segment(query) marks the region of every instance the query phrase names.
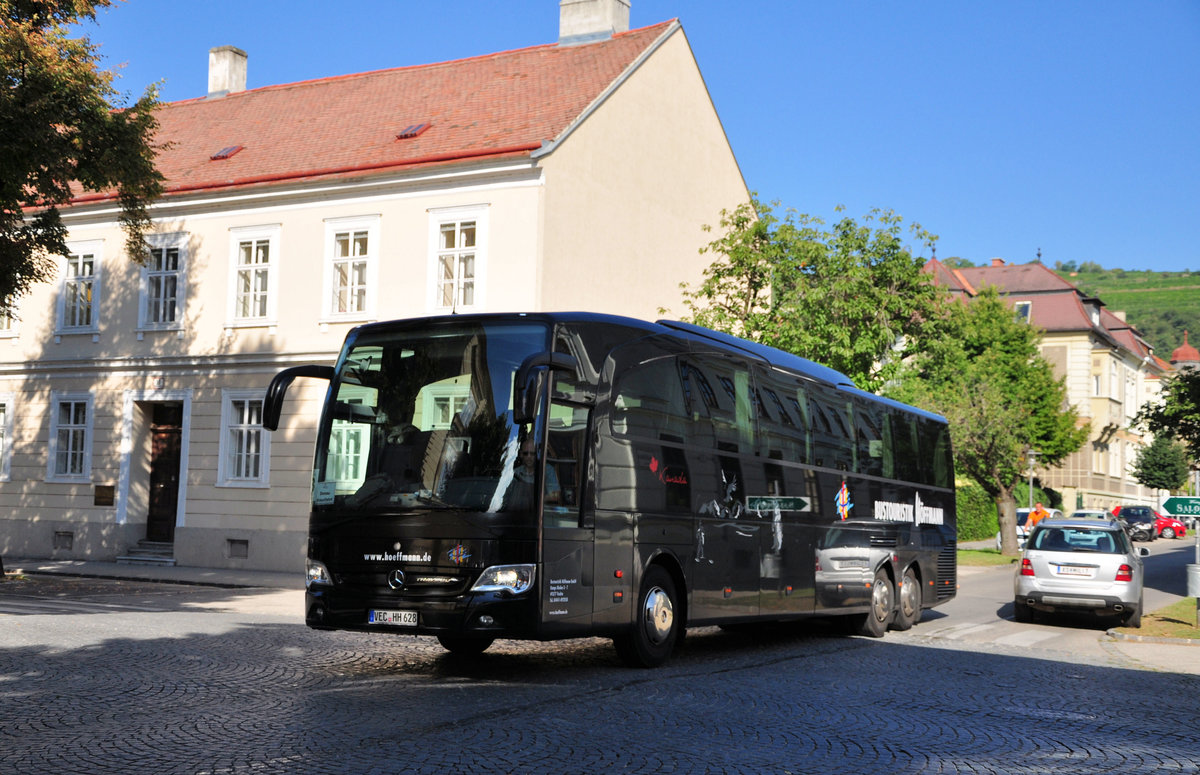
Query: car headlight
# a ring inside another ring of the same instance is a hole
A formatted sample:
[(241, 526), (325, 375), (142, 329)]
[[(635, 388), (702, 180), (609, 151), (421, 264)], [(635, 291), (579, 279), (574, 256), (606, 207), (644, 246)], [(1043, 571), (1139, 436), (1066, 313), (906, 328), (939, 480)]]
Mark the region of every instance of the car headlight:
[(310, 587), (316, 584), (331, 585), (333, 584), (331, 576), (327, 568), (320, 562), (309, 559), (306, 562), (306, 587)]
[(493, 566), (486, 569), (472, 587), (472, 592), (506, 592), (516, 595), (525, 593), (532, 587), (535, 577), (535, 565), (511, 565)]

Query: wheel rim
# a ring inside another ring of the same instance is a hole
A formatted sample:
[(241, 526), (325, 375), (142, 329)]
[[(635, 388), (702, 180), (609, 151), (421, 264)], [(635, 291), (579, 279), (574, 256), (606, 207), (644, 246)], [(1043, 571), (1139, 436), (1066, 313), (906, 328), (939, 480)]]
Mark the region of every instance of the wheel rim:
[(892, 608), (892, 603), (889, 584), (884, 580), (877, 579), (873, 585), (872, 594), (872, 612), (877, 621), (884, 621), (890, 613)]
[(657, 645), (666, 641), (672, 632), (674, 615), (672, 602), (669, 595), (660, 587), (653, 587), (646, 595), (644, 606), (644, 617), (646, 634), (651, 643)]
[(919, 588), (915, 577), (910, 574), (904, 577), (900, 595), (900, 600), (903, 616), (911, 618), (916, 610), (918, 605), (917, 598), (919, 592)]
[(1175, 530), (1172, 528), (1165, 528), (1162, 533), (1163, 537), (1171, 539), (1175, 538)]

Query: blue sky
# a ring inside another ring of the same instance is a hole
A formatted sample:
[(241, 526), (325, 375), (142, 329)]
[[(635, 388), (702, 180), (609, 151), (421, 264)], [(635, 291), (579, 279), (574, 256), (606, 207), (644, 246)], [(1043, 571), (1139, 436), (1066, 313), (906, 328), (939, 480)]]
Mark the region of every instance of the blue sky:
[[(680, 18), (748, 186), (766, 201), (831, 220), (840, 204), (856, 219), (874, 208), (890, 209), (938, 235), (937, 256), (1026, 263), (1042, 252), (1043, 263), (1092, 261), (1109, 268), (1200, 271), (1200, 7), (1196, 0), (991, 2), (835, 0), (632, 0), (631, 27)], [(148, 83), (162, 81), (160, 98), (174, 101), (206, 94), (208, 48), (230, 44), (249, 52), (249, 87), (441, 61), (554, 42), (558, 29), (558, 0), (340, 0), (204, 0), (131, 0), (99, 13), (96, 23), (84, 25), (109, 66), (124, 64), (119, 88), (136, 97)]]

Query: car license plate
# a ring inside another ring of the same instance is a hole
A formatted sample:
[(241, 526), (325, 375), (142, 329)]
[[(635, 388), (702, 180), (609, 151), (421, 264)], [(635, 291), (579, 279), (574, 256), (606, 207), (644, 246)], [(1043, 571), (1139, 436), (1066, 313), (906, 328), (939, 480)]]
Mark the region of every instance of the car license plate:
[(369, 624), (383, 624), (401, 626), (417, 626), (418, 622), (418, 613), (414, 611), (380, 610), (369, 610)]
[(1056, 572), (1061, 575), (1088, 577), (1092, 576), (1092, 569), (1088, 567), (1067, 565), (1059, 565)]

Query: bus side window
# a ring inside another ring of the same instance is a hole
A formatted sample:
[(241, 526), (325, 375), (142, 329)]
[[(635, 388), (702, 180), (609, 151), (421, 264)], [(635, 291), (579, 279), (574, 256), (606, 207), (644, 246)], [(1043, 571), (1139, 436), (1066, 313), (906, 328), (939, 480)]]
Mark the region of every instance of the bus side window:
[(890, 436), (887, 450), (894, 462), (893, 470), (889, 472), (886, 467), (884, 475), (912, 482), (929, 483), (931, 476), (921, 470), (918, 443), (914, 418), (897, 411), (891, 411), (888, 416)]
[(710, 407), (712, 426), (717, 448), (728, 452), (753, 451), (755, 439), (756, 420), (751, 389), (751, 380), (748, 364), (737, 359), (715, 355), (697, 356), (693, 361), (703, 382), (718, 388), (713, 395), (714, 406)]
[(804, 387), (800, 384), (792, 395), (790, 392), (787, 396), (788, 403), (794, 408), (798, 423), (798, 430), (803, 436), (803, 452), (800, 461), (806, 463), (813, 463), (813, 425), (807, 393)]
[(767, 410), (760, 419), (760, 429), (762, 433), (762, 443), (766, 457), (793, 462), (808, 463), (807, 423), (796, 402), (792, 399), (790, 411), (780, 397), (779, 390), (787, 394), (787, 389), (774, 374), (763, 374), (759, 372), (757, 376), (762, 387), (761, 395)]
[(682, 443), (685, 439), (688, 420), (683, 389), (674, 359), (666, 356), (633, 367), (619, 378), (614, 391), (612, 426), (614, 434), (646, 437), (658, 440)]
[(856, 451), (856, 469), (858, 473), (879, 476), (883, 471), (885, 445), (882, 432), (883, 414), (880, 406), (856, 399), (850, 406), (854, 420)]
[(844, 471), (852, 471), (854, 467), (854, 442), (851, 425), (845, 413), (846, 405), (845, 398), (831, 390), (814, 386), (810, 391), (810, 409), (813, 420), (813, 451), (815, 464)]
[(929, 420), (922, 419), (918, 421), (920, 437), (919, 441), (923, 459), (932, 462), (932, 471), (925, 472), (923, 480), (939, 487), (951, 487), (953, 483), (953, 463), (951, 455), (951, 442), (949, 426)]
[(683, 387), (689, 427), (689, 443), (703, 447), (713, 448), (711, 412), (717, 405), (716, 397), (712, 387), (703, 374), (687, 357), (680, 357), (677, 362), (680, 380)]

